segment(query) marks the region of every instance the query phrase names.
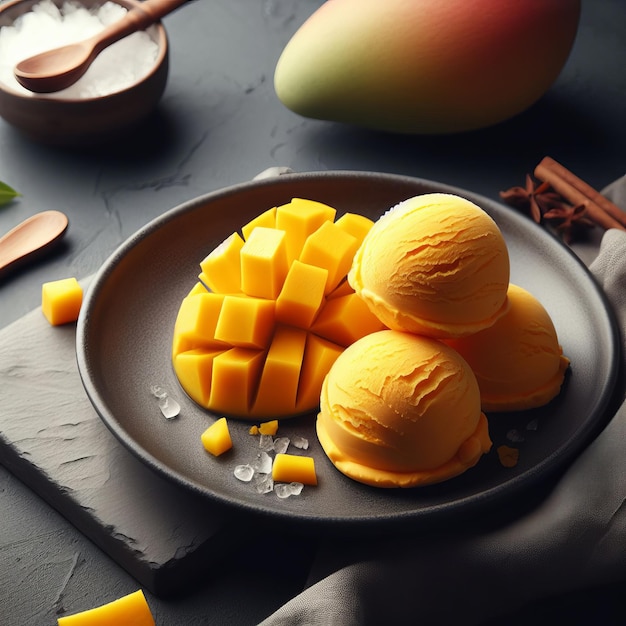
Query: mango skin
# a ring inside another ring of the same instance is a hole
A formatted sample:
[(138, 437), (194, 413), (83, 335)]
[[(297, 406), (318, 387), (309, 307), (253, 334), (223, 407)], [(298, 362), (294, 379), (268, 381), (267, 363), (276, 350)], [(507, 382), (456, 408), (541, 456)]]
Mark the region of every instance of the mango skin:
[(341, 122), (383, 131), (420, 134), (445, 134), (480, 129), (506, 120), (526, 110), (544, 94), (558, 77), (571, 51), (578, 27), (581, 7), (580, 0), (398, 0), (327, 0), (299, 29), (285, 47), (275, 68), (274, 84), (277, 97), (287, 108), (304, 117)]

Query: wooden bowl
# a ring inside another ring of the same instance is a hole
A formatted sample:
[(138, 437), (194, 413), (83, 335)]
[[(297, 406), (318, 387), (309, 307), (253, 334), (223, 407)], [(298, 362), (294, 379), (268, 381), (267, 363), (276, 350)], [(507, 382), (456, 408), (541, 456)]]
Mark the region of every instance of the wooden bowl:
[[(61, 97), (55, 98), (54, 94), (42, 95), (21, 92), (7, 84), (0, 82), (0, 117), (32, 139), (48, 144), (63, 146), (75, 146), (88, 145), (114, 139), (144, 118), (154, 109), (165, 89), (169, 68), (169, 59), (167, 35), (164, 26), (160, 22), (149, 27), (146, 31), (158, 45), (158, 56), (150, 72), (133, 85), (105, 96), (70, 99)], [(30, 11), (40, 0), (12, 0), (0, 5), (0, 27), (11, 26), (18, 17)], [(97, 8), (107, 0), (81, 0), (82, 5), (89, 9)], [(113, 0), (118, 4), (128, 9), (142, 4), (136, 0)], [(57, 6), (62, 6), (64, 0), (53, 0)]]

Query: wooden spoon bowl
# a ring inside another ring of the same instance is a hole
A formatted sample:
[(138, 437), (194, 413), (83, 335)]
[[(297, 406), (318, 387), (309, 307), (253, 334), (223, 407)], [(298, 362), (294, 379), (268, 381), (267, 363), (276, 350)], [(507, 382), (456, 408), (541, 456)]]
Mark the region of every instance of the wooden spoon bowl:
[(0, 237), (0, 279), (4, 278), (6, 274), (28, 260), (32, 259), (57, 243), (64, 235), (68, 227), (68, 218), (64, 213), (54, 210), (48, 210), (34, 215), (28, 218), (7, 233)]

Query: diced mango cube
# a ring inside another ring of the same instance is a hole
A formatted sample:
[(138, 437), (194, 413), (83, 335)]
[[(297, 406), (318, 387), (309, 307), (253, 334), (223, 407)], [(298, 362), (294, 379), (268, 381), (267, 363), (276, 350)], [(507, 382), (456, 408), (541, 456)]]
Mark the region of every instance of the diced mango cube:
[(207, 407), (209, 401), (211, 388), (213, 360), (221, 351), (209, 351), (199, 348), (179, 353), (174, 356), (173, 365), (174, 369), (179, 381), (187, 393), (192, 399), (203, 407)]
[(262, 227), (257, 227), (252, 230), (249, 237), (242, 247), (240, 256), (241, 264), (241, 284), (243, 292), (250, 296), (275, 300), (281, 289), (288, 271), (288, 267), (285, 237), (285, 232), (280, 230)]
[(279, 422), (276, 418), (265, 422), (263, 422), (259, 425), (254, 425), (250, 427), (248, 431), (250, 435), (270, 435), (272, 436), (276, 434), (278, 430)]
[(193, 287), (187, 295), (188, 297), (202, 293), (208, 293), (207, 287), (200, 281), (199, 281), (195, 283)]
[(259, 434), (266, 435), (275, 435), (277, 432), (279, 423), (277, 419), (276, 419), (261, 423), (258, 428)]
[(346, 347), (362, 337), (385, 328), (381, 321), (372, 313), (365, 303), (355, 292), (348, 295), (328, 300), (315, 321), (312, 328), (313, 332)]
[(328, 278), (325, 293), (329, 293), (337, 286), (350, 270), (354, 256), (359, 246), (357, 239), (331, 222), (325, 222), (321, 227), (308, 237), (302, 249), (299, 260), (304, 263), (328, 269)]
[(221, 293), (236, 293), (241, 291), (241, 278), (240, 251), (245, 243), (238, 233), (233, 233), (210, 253), (200, 264), (201, 270), (201, 280), (211, 291)]
[(297, 259), (308, 236), (314, 232), (326, 221), (332, 222), (336, 214), (335, 209), (323, 203), (301, 198), (293, 198), (290, 202), (277, 208), (276, 217), (276, 228), (283, 230), (287, 233), (287, 254), (289, 262)]
[(374, 223), (372, 220), (362, 215), (351, 213), (346, 213), (335, 221), (336, 226), (340, 228), (357, 239), (360, 245)]
[(208, 452), (215, 456), (219, 456), (232, 448), (232, 441), (226, 417), (222, 417), (217, 420), (202, 433), (201, 440), (204, 447)]
[(306, 340), (306, 331), (292, 327), (284, 326), (277, 326), (265, 361), (252, 411), (257, 415), (289, 415), (295, 412), (298, 387)]
[(335, 289), (326, 296), (327, 300), (355, 293), (353, 288), (350, 285), (347, 279), (343, 279)]
[(218, 412), (233, 415), (249, 415), (253, 396), (256, 391), (265, 356), (265, 351), (235, 347), (216, 356), (213, 361), (211, 389), (208, 408)]
[(505, 445), (500, 445), (496, 450), (500, 463), (505, 467), (511, 468), (516, 466), (519, 461), (519, 456), (520, 452), (518, 448), (513, 447)]
[(83, 289), (75, 278), (69, 278), (49, 282), (42, 284), (42, 312), (50, 324), (56, 326), (76, 321), (79, 315), (83, 296)]
[(221, 294), (206, 291), (184, 298), (178, 312), (174, 327), (173, 354), (183, 352), (200, 347), (219, 347), (221, 342), (215, 337), (215, 331), (225, 296)]
[(280, 453), (276, 454), (272, 468), (272, 477), (275, 482), (298, 482), (307, 485), (317, 485), (317, 480), (314, 459), (310, 457)]
[(335, 361), (343, 351), (343, 347), (310, 333), (307, 338), (296, 405), (296, 413), (311, 410), (319, 404), (320, 394), (324, 378)]
[(310, 327), (322, 306), (328, 273), (326, 269), (306, 264), (294, 259), (290, 267), (282, 289), (276, 301), (276, 321), (306, 329)]
[(155, 626), (155, 622), (148, 605), (143, 591), (139, 590), (104, 605), (78, 613), (56, 619), (58, 626), (109, 626), (113, 624), (117, 626)]
[(264, 348), (268, 345), (274, 329), (275, 319), (275, 302), (271, 300), (260, 299), (242, 296), (225, 296), (214, 331), (216, 340), (245, 348)]
[(274, 207), (262, 213), (242, 227), (242, 233), (245, 240), (247, 240), (254, 229), (257, 227), (276, 228), (276, 215), (277, 209)]

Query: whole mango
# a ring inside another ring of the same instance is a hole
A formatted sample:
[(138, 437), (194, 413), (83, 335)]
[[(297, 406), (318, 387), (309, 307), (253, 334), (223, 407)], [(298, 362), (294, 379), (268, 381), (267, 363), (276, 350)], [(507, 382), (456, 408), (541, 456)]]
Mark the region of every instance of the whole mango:
[(580, 17), (581, 0), (327, 0), (299, 29), (285, 47), (277, 63), (274, 79), (276, 94), (286, 107), (305, 117), (335, 121), (392, 132), (428, 134), (461, 132), (490, 126), (515, 116), (536, 102), (556, 80), (568, 57), (574, 42)]

